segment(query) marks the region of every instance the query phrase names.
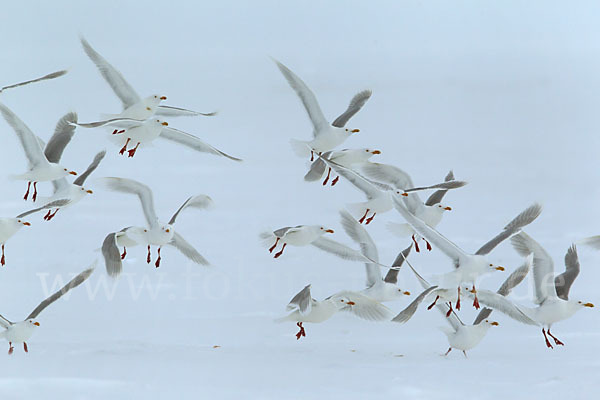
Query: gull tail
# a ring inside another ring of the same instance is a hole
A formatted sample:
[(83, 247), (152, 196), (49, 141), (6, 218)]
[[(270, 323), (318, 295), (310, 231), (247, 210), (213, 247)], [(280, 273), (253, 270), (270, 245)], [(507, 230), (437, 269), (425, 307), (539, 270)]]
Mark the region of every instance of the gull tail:
[(365, 202), (362, 202), (358, 203), (350, 203), (346, 205), (346, 207), (351, 214), (355, 217), (357, 218), (361, 218), (365, 213), (367, 209), (366, 203)]
[(292, 148), (296, 155), (300, 157), (305, 158), (309, 156), (311, 151), (311, 148), (308, 142), (295, 139), (291, 139), (290, 142)]
[(291, 316), (291, 315), (292, 314), (288, 315), (274, 319), (273, 321), (276, 323), (281, 323), (294, 320)]
[(409, 223), (399, 223), (389, 222), (385, 225), (388, 230), (388, 231), (399, 237), (406, 237), (410, 236), (416, 232), (414, 230)]
[(259, 237), (261, 240), (262, 245), (267, 248), (271, 247), (277, 238), (276, 237), (271, 231), (264, 231), (259, 234)]

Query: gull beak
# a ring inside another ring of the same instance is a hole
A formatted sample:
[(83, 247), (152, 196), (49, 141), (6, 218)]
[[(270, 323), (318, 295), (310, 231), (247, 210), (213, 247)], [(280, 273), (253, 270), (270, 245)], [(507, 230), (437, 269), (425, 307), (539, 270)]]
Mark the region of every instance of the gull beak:
[(352, 133), (357, 133), (361, 131), (359, 129), (355, 129), (350, 132)]
[(86, 190), (86, 193), (91, 194), (93, 194), (93, 191), (91, 190)]
[(490, 325), (495, 326), (499, 326), (499, 323), (495, 321), (490, 323), (492, 324)]
[(166, 229), (166, 232), (169, 233), (170, 231), (170, 229)]
[(448, 206), (449, 207), (445, 207), (444, 210), (451, 211), (452, 209), (452, 208)]
[(470, 293), (475, 294), (478, 292), (473, 288), (470, 288), (472, 289), (468, 290)]
[(166, 122), (162, 122), (161, 125), (166, 126), (168, 126), (168, 123)]
[(591, 308), (595, 306), (593, 304), (588, 302), (589, 303), (582, 304), (586, 307), (590, 307)]
[(500, 266), (499, 266), (494, 269), (501, 271), (505, 271), (505, 268)]
[(23, 222), (21, 223), (25, 226), (30, 226), (32, 225), (28, 222)]
[(372, 151), (373, 156), (374, 155), (378, 155), (381, 154), (381, 151), (379, 150), (376, 150)]
[(326, 233), (334, 233), (334, 230), (330, 229), (325, 230)]
[(77, 175), (78, 174), (74, 171), (69, 171), (69, 174), (73, 175)]
[(408, 197), (408, 193), (404, 192), (400, 195), (407, 197)]
[(160, 100), (165, 100), (168, 98), (166, 96), (162, 96), (161, 95)]
[(348, 301), (347, 304), (351, 306), (355, 305), (356, 303), (352, 301)]
[(408, 296), (408, 295), (412, 294), (408, 291), (404, 291), (403, 294)]
[(39, 327), (40, 326), (39, 322), (35, 322), (32, 324)]

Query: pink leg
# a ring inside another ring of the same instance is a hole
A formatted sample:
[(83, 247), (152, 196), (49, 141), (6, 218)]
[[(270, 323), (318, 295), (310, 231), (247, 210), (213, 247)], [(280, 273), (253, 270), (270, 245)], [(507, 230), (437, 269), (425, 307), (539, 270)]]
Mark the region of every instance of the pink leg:
[(363, 223), (368, 214), (370, 210), (368, 209), (366, 209), (365, 214), (357, 221), (361, 224)]
[(161, 251), (161, 247), (159, 247), (158, 250), (158, 257), (155, 263), (155, 267), (158, 268), (160, 265), (161, 257), (160, 253)]
[(288, 243), (284, 243), (280, 251), (274, 255), (274, 258), (278, 258), (282, 255), (287, 244)]
[(47, 214), (42, 218), (47, 221), (50, 219), (48, 219), (51, 214), (51, 210), (48, 210)]
[(430, 251), (432, 250), (432, 247), (430, 243), (426, 240), (425, 239), (427, 250)]
[(275, 241), (274, 245), (269, 248), (269, 253), (272, 253), (276, 247), (280, 239), (281, 238), (276, 238), (276, 243)]
[(125, 246), (122, 255), (121, 253), (121, 257), (122, 261), (126, 256), (127, 254), (126, 250), (126, 247)]
[(444, 355), (445, 356), (446, 356), (451, 352), (452, 348), (450, 347)]
[(302, 322), (298, 322), (297, 325), (300, 329), (298, 333), (296, 335), (297, 340), (304, 336), (305, 337), (306, 335), (305, 330), (302, 324)]
[(454, 307), (458, 310), (460, 310), (460, 285), (458, 288), (458, 297), (456, 303), (456, 307)]
[(133, 157), (135, 154), (140, 144), (140, 142), (138, 142), (134, 148), (129, 150), (128, 151), (128, 157)]
[(23, 347), (25, 352), (28, 353), (28, 347), (26, 343), (24, 341), (23, 343)]
[(314, 160), (314, 153), (311, 149), (311, 157), (310, 161), (313, 162)]
[(542, 328), (542, 332), (544, 336), (546, 344), (548, 348), (553, 348), (553, 347), (549, 341), (545, 331), (544, 328)]
[(420, 252), (420, 249), (417, 241), (416, 240), (415, 235), (412, 235), (412, 239), (414, 244), (415, 244), (415, 248), (416, 252)]
[(126, 150), (129, 143), (131, 139), (129, 138), (128, 137), (123, 147), (120, 149), (119, 154), (122, 155), (123, 155)]
[(326, 177), (322, 184), (324, 186), (326, 185), (330, 177), (331, 169), (332, 168), (328, 168), (328, 172)]
[(475, 293), (474, 301), (473, 302), (473, 306), (476, 308), (474, 309), (479, 309), (480, 307), (479, 301), (478, 300), (477, 293), (475, 287), (475, 285), (473, 285), (473, 290)]
[(439, 299), (439, 295), (437, 295), (433, 303), (428, 306), (427, 309), (429, 310), (434, 307), (437, 302)]
[(557, 338), (553, 335), (551, 333), (549, 328), (547, 332), (547, 334), (553, 338), (555, 342), (556, 345), (564, 346), (564, 343), (562, 342)]
[(37, 198), (37, 182), (33, 182), (33, 184), (34, 192), (32, 197), (32, 201), (35, 202)]
[(447, 319), (451, 314), (452, 312), (453, 311), (451, 302), (449, 302), (449, 309), (446, 314)]
[(27, 200), (29, 195), (30, 190), (31, 182), (28, 182), (28, 185), (27, 190), (23, 198), (25, 200)]
[(12, 355), (14, 351), (14, 347), (12, 346), (12, 342), (9, 342), (9, 347), (8, 354), (11, 355)]
[(47, 221), (49, 221), (54, 218), (57, 213), (59, 209), (57, 208), (52, 214), (48, 216)]
[(367, 225), (371, 223), (374, 218), (376, 214), (377, 213), (373, 213), (373, 215), (371, 217), (367, 219), (365, 224)]
[(331, 186), (335, 186), (339, 180), (339, 176), (336, 176), (335, 179), (334, 178), (331, 184)]
[(2, 254), (0, 259), (0, 263), (3, 267), (5, 264), (5, 260), (4, 249), (4, 245), (3, 243), (1, 247), (2, 249)]
[(147, 261), (148, 265), (151, 261), (151, 256), (150, 249), (150, 245), (148, 245)]

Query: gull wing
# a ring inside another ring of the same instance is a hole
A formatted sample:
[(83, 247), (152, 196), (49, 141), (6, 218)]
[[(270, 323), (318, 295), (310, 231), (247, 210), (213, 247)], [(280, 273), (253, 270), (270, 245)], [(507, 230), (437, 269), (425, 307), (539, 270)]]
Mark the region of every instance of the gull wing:
[(44, 153), (48, 161), (52, 163), (59, 163), (65, 148), (71, 140), (74, 134), (76, 127), (73, 123), (77, 123), (77, 114), (74, 112), (69, 112), (60, 119), (57, 124), (53, 135), (45, 146)]
[(121, 274), (122, 270), (122, 261), (120, 252), (116, 242), (116, 232), (108, 234), (104, 240), (101, 249), (103, 257), (104, 257), (106, 270), (109, 276), (116, 278)]
[(302, 80), (283, 64), (276, 60), (274, 60), (280, 70), (292, 88), (300, 98), (305, 108), (314, 127), (314, 132), (315, 134), (328, 126), (328, 122), (325, 118), (316, 98), (314, 94)]
[(415, 313), (419, 306), (425, 298), (428, 295), (439, 286), (431, 286), (419, 294), (408, 306), (392, 319), (393, 322), (404, 323), (408, 321)]
[(94, 50), (88, 42), (82, 37), (80, 39), (85, 52), (94, 63), (103, 77), (113, 90), (115, 94), (119, 97), (122, 102), (123, 110), (141, 101), (140, 97), (117, 69), (113, 67), (110, 63)]
[(342, 291), (330, 297), (335, 298), (344, 297), (356, 304), (352, 305), (347, 305), (340, 310), (349, 312), (362, 319), (372, 321), (389, 321), (393, 316), (393, 311), (381, 303), (376, 301), (369, 297), (360, 293), (352, 291)]
[[(340, 211), (342, 226), (345, 231), (354, 241), (358, 243), (361, 249), (361, 253), (366, 257), (379, 263), (379, 257), (377, 248), (371, 237), (365, 228), (360, 224), (346, 211)], [(367, 280), (366, 281), (366, 286), (370, 287), (382, 279), (381, 271), (378, 265), (370, 263), (365, 263)]]
[[(427, 206), (431, 206), (442, 202), (443, 198), (447, 192), (447, 190), (439, 190), (431, 194), (424, 204)], [(454, 180), (455, 178), (452, 170), (446, 175), (445, 180), (446, 182)]]
[(334, 240), (322, 237), (321, 237), (310, 243), (314, 246), (324, 251), (335, 255), (345, 260), (362, 262), (369, 263), (374, 263), (378, 265), (382, 265), (377, 262), (368, 258), (360, 252)]
[(287, 310), (291, 311), (295, 309), (298, 309), (301, 315), (305, 315), (311, 313), (312, 300), (310, 288), (311, 288), (311, 284), (306, 286), (291, 299), (289, 303), (286, 307)]
[(43, 210), (63, 207), (69, 203), (70, 203), (70, 199), (60, 199), (47, 203), (40, 207), (26, 211), (16, 216), (16, 218), (22, 218), (26, 216)]
[(596, 235), (596, 236), (589, 237), (581, 240), (576, 243), (584, 245), (594, 248), (592, 249), (600, 250), (600, 235)]
[(206, 195), (198, 195), (190, 197), (180, 206), (178, 210), (174, 213), (169, 222), (170, 225), (174, 224), (180, 212), (189, 207), (201, 209), (205, 209), (210, 207), (213, 203), (212, 199)]
[(153, 195), (151, 189), (147, 186), (137, 181), (125, 178), (109, 177), (107, 178), (103, 178), (102, 180), (110, 190), (137, 195), (140, 201), (146, 220), (150, 227), (156, 226), (158, 219), (156, 215), (153, 199)]
[(197, 137), (177, 129), (169, 127), (164, 127), (160, 134), (161, 138), (175, 142), (197, 151), (225, 157), (235, 161), (243, 161), (240, 159), (229, 155), (204, 142)]
[(371, 181), (354, 171), (332, 161), (319, 156), (327, 165), (334, 169), (337, 174), (343, 177), (364, 193), (369, 200), (381, 195), (381, 192), (387, 190), (392, 190), (392, 188), (386, 185), (376, 183)]
[(445, 237), (435, 229), (429, 226), (410, 212), (403, 203), (395, 196), (393, 196), (393, 201), (395, 206), (398, 211), (416, 231), (428, 240), (432, 244), (453, 260), (457, 264), (460, 258), (466, 256), (467, 254), (455, 244)]
[(189, 259), (198, 264), (207, 266), (211, 264), (190, 244), (179, 234), (175, 231), (172, 240), (168, 243), (178, 249), (181, 253)]
[(481, 247), (475, 254), (480, 255), (484, 255), (488, 254), (497, 246), (502, 242), (511, 236), (519, 232), (523, 227), (528, 225), (536, 219), (541, 214), (542, 208), (541, 204), (536, 203), (523, 211), (508, 224), (505, 226), (503, 231)]
[(122, 128), (129, 129), (143, 125), (145, 121), (136, 119), (118, 117), (105, 120), (88, 123), (84, 123), (74, 122), (73, 124), (80, 127), (87, 128), (95, 128), (105, 126), (114, 126)]
[(566, 271), (555, 277), (554, 283), (558, 297), (564, 300), (568, 300), (568, 295), (571, 287), (574, 281), (579, 274), (580, 268), (576, 246), (573, 244), (568, 250), (565, 256), (565, 261)]
[[(502, 295), (486, 290), (478, 290), (477, 295), (479, 302), (493, 309), (501, 312), (519, 322), (530, 325), (540, 325), (528, 316), (518, 307)], [(474, 295), (467, 290), (466, 292), (469, 297), (474, 297)]]
[[(309, 170), (304, 177), (304, 181), (315, 181), (320, 179), (324, 174), (327, 166), (321, 158), (317, 158), (311, 165)], [(329, 158), (332, 152), (333, 151), (329, 151), (322, 154), (321, 156), (326, 159), (330, 159)]]
[(60, 70), (62, 71), (57, 71), (35, 79), (22, 82), (15, 84), (10, 85), (0, 88), (0, 93), (5, 90), (18, 87), (45, 80), (54, 79), (61, 76), (65, 75), (67, 72), (67, 70)]
[(410, 253), (413, 246), (412, 242), (411, 245), (399, 253), (392, 265), (392, 267), (385, 276), (384, 281), (389, 283), (396, 284), (399, 271), (404, 262)]
[(341, 115), (336, 118), (332, 124), (335, 127), (344, 127), (348, 120), (354, 116), (364, 105), (371, 96), (373, 92), (370, 90), (364, 90), (355, 95), (352, 99), (348, 107)]
[(65, 294), (72, 289), (78, 286), (88, 279), (93, 272), (97, 263), (96, 261), (92, 266), (76, 276), (62, 288), (58, 291), (43, 301), (27, 316), (25, 320), (34, 319), (46, 308)]
[(532, 268), (535, 290), (534, 303), (541, 304), (548, 298), (556, 299), (557, 295), (554, 280), (554, 265), (550, 256), (543, 247), (523, 231), (518, 234), (513, 236), (510, 240), (515, 250), (522, 256), (527, 256), (532, 253), (534, 254)]
[(88, 178), (90, 174), (94, 172), (106, 154), (106, 149), (96, 154), (92, 162), (84, 172), (77, 177), (73, 182), (73, 184), (79, 186), (83, 186), (84, 182)]
[(203, 113), (182, 108), (164, 105), (159, 105), (156, 110), (155, 115), (170, 117), (187, 116), (213, 116), (217, 115), (217, 112)]
[[(512, 291), (512, 289), (521, 283), (527, 275), (533, 263), (533, 256), (531, 253), (527, 258), (526, 262), (520, 267), (511, 273), (498, 290), (497, 292), (499, 295), (506, 296)], [(477, 325), (482, 321), (488, 318), (493, 310), (489, 308), (485, 307), (480, 312), (474, 321), (472, 325)]]
[(32, 168), (40, 165), (44, 165), (48, 164), (48, 161), (43, 154), (42, 149), (36, 135), (29, 129), (25, 123), (21, 120), (7, 107), (4, 104), (0, 103), (0, 112), (6, 121), (14, 130), (22, 146), (29, 163), (29, 167)]

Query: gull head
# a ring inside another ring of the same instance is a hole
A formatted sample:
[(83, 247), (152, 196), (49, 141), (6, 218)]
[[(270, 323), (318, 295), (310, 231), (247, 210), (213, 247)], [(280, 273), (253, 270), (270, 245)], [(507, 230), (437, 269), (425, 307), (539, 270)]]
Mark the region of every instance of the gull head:
[(339, 129), (344, 129), (345, 133), (349, 135), (356, 133), (358, 133), (361, 131), (358, 129), (341, 128)]
[(452, 209), (452, 208), (443, 204), (439, 203), (433, 206), (441, 212), (447, 211), (451, 211)]
[(490, 262), (488, 266), (491, 271), (505, 271), (505, 268), (501, 266), (496, 265)]
[(21, 225), (24, 226), (30, 226), (31, 224), (29, 222), (21, 220), (22, 219), (16, 219), (16, 221), (15, 221), (18, 226), (21, 227)]
[(77, 173), (76, 172), (63, 167), (57, 164), (52, 165), (51, 163), (51, 168), (55, 170), (57, 175), (62, 178), (68, 175), (77, 175)]
[(88, 189), (86, 189), (83, 187), (81, 187), (80, 190), (85, 194), (93, 194), (93, 191)]
[(322, 226), (320, 226), (319, 229), (322, 234), (327, 233), (334, 233), (334, 230), (332, 229), (327, 228)]
[(40, 326), (39, 322), (32, 320), (34, 319), (30, 319), (26, 321), (28, 325), (32, 326), (33, 327), (38, 327)]
[(486, 319), (485, 322), (487, 324), (491, 326), (499, 326), (499, 323), (495, 321), (490, 321)]
[(356, 303), (348, 298), (344, 296), (339, 296), (341, 297), (336, 297), (333, 299), (338, 308), (341, 309), (348, 306), (354, 306)]
[(595, 305), (589, 302), (583, 303), (585, 302), (579, 301), (576, 303), (581, 307), (586, 307), (593, 308), (594, 306)]
[(408, 193), (403, 190), (399, 189), (398, 189), (393, 192), (397, 195), (398, 195), (406, 197), (408, 196)]

